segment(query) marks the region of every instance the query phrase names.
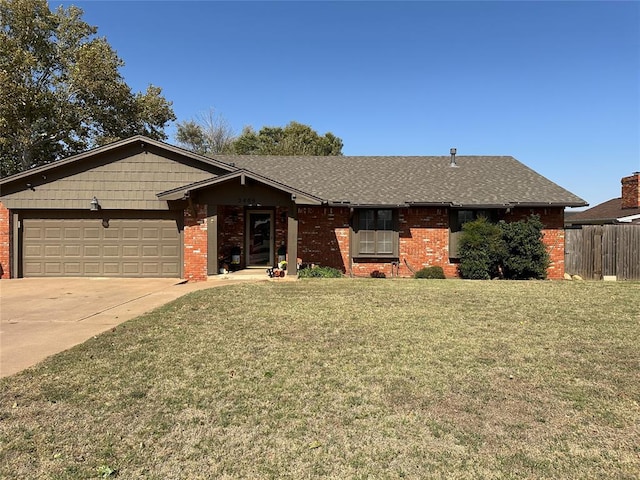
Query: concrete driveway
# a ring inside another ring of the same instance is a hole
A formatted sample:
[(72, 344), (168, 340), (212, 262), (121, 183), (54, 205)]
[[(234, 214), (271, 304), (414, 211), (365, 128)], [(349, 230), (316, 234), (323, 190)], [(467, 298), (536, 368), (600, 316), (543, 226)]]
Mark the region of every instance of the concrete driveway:
[(224, 284), (216, 281), (185, 283), (177, 279), (127, 279), (105, 278), (27, 278), (23, 279), (0, 280), (0, 377), (11, 375), (37, 363), (51, 355), (83, 342), (91, 337), (164, 304), (192, 291)]

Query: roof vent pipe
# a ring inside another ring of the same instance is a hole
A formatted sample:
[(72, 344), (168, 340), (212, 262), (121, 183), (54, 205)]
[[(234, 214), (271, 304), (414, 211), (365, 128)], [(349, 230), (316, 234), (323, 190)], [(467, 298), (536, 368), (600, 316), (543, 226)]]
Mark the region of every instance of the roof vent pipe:
[(456, 148), (451, 148), (450, 151), (451, 158), (450, 163), (450, 167), (458, 167), (455, 156), (456, 156), (457, 150)]

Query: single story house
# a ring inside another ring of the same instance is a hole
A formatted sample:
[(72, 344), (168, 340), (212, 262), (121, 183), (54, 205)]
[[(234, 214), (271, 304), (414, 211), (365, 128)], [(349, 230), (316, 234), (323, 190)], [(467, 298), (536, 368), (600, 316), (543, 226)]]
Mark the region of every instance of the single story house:
[(573, 213), (564, 220), (567, 227), (578, 227), (584, 225), (627, 224), (635, 224), (640, 225), (640, 172), (634, 172), (632, 175), (621, 178), (621, 197), (612, 199), (585, 210)]
[(406, 277), (424, 266), (441, 265), (448, 277), (457, 275), (457, 237), (464, 222), (482, 215), (498, 220), (515, 221), (537, 213), (545, 226), (543, 238), (552, 259), (549, 278), (564, 277), (564, 207), (586, 206), (586, 202), (509, 156), (456, 156), (454, 148), (449, 156), (339, 156), (329, 157), (239, 156), (217, 155), (210, 158), (138, 135), (0, 180), (0, 263), (2, 278), (64, 276), (174, 277), (197, 281), (218, 273), (224, 263), (234, 268), (269, 267), (283, 257), (337, 268), (352, 276), (368, 276), (374, 270)]

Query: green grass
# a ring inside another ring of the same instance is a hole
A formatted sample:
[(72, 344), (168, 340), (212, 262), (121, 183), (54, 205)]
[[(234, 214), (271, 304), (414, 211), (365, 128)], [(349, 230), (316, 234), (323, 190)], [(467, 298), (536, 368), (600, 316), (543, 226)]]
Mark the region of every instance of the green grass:
[(124, 478), (129, 479), (204, 478), (299, 478), (614, 479), (636, 479), (640, 472), (640, 284), (592, 282), (480, 282), (445, 280), (311, 280), (238, 285), (196, 292), (0, 382), (0, 478)]

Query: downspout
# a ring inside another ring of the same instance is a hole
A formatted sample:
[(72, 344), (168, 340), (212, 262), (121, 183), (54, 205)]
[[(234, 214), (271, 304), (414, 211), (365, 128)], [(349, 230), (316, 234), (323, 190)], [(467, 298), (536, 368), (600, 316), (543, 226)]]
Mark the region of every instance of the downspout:
[(354, 208), (350, 206), (349, 213), (349, 270), (349, 274), (350, 278), (353, 278), (353, 246), (352, 246), (354, 234), (353, 229), (353, 224)]

